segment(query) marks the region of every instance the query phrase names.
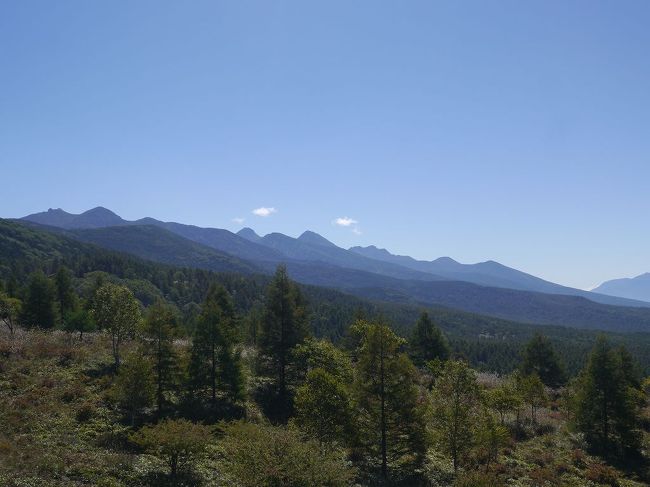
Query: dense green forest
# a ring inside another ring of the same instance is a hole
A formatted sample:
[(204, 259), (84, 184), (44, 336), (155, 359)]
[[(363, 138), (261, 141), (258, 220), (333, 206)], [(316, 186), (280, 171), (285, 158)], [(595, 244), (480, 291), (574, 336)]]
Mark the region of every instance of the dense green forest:
[[(443, 486), (645, 485), (649, 478), (645, 450), (650, 422), (646, 392), (650, 385), (631, 353), (603, 335), (590, 342), (588, 356), (578, 375), (570, 374), (553, 342), (539, 332), (516, 352), (516, 365), (509, 374), (480, 373), (466, 360), (470, 347), (451, 343), (433, 313), (420, 312), (403, 338), (393, 330), (386, 316), (367, 316), (359, 306), (336, 342), (314, 336), (310, 299), (281, 266), (272, 278), (253, 286), (205, 273), (206, 290), (199, 302), (166, 299), (161, 286), (137, 295), (131, 290), (137, 277), (94, 270), (79, 278), (59, 261), (55, 271), (47, 276), (38, 264), (29, 269), (26, 258), (24, 272), (31, 271), (23, 281), (13, 267), (0, 295), (0, 405), (0, 483), (7, 486), (48, 485), (158, 486), (163, 485), (308, 486), (368, 485)], [(222, 285), (227, 281), (234, 291), (252, 288), (261, 294), (253, 303)], [(106, 254), (114, 272), (128, 261), (128, 257)], [(169, 292), (189, 275), (177, 270)], [(476, 354), (490, 356), (490, 347), (481, 347)], [(133, 269), (149, 264), (133, 260)]]

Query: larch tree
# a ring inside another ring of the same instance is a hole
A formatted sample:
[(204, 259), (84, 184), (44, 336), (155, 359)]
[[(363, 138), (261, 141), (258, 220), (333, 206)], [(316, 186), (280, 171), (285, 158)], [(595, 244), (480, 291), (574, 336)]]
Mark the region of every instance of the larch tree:
[(243, 398), (244, 390), (244, 379), (240, 353), (238, 347), (238, 338), (236, 317), (231, 297), (223, 286), (213, 284), (209, 289), (198, 320), (192, 346), (190, 362), (190, 386), (197, 391), (208, 389), (212, 405), (216, 407), (218, 392), (222, 393), (229, 401), (235, 402)]
[(153, 370), (152, 365), (149, 359), (143, 355), (137, 352), (132, 352), (127, 358), (123, 365), (118, 372), (111, 392), (113, 397), (122, 409), (127, 412), (132, 426), (134, 426), (137, 416), (146, 408), (150, 406), (153, 402), (155, 391), (155, 385), (153, 379)]
[(454, 471), (457, 471), (473, 447), (475, 439), (473, 429), (478, 417), (481, 401), (480, 391), (475, 372), (464, 362), (452, 360), (445, 363), (436, 379), (434, 388), (432, 392), (432, 419), (434, 435), (438, 444), (444, 452), (450, 455), (453, 462)]
[(566, 374), (557, 355), (548, 338), (540, 334), (536, 334), (527, 344), (523, 353), (523, 360), (521, 366), (521, 372), (525, 375), (536, 374), (546, 386), (556, 388), (562, 385), (566, 382)]
[(278, 266), (273, 279), (267, 288), (260, 340), (260, 368), (273, 379), (276, 390), (276, 410), (277, 420), (286, 421), (291, 411), (291, 400), (289, 388), (289, 372), (295, 361), (293, 352), (295, 347), (303, 342), (309, 335), (304, 299), (297, 285), (291, 281), (284, 266)]
[(148, 309), (143, 328), (143, 346), (147, 354), (152, 360), (156, 386), (156, 402), (158, 415), (161, 416), (166, 400), (166, 394), (175, 386), (177, 374), (177, 357), (174, 347), (174, 340), (178, 333), (178, 320), (175, 308), (161, 302), (157, 302)]
[(439, 327), (434, 324), (426, 311), (421, 314), (415, 326), (411, 340), (411, 346), (414, 358), (418, 363), (422, 364), (434, 360), (447, 360), (450, 354), (448, 342)]
[(389, 470), (393, 464), (415, 465), (421, 462), (425, 447), (424, 429), (424, 410), (420, 401), (420, 394), (417, 383), (417, 370), (406, 354), (401, 351), (406, 341), (399, 337), (386, 325), (366, 322), (357, 322), (353, 327), (353, 332), (360, 336), (359, 347), (356, 353), (358, 359), (354, 389), (356, 407), (358, 411), (357, 424), (360, 430), (358, 436), (360, 445), (379, 468), (383, 479), (389, 479)]

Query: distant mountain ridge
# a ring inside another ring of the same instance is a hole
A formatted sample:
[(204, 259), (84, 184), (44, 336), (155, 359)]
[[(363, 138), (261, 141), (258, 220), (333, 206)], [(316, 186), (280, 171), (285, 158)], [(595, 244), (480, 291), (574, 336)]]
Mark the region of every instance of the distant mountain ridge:
[(614, 296), (626, 298), (630, 296), (611, 295), (597, 290), (587, 291), (568, 287), (553, 283), (506, 266), (494, 261), (488, 261), (475, 264), (462, 264), (449, 257), (442, 257), (432, 261), (421, 261), (408, 256), (395, 255), (384, 249), (380, 249), (375, 246), (361, 247), (350, 247), (350, 251), (372, 258), (401, 265), (413, 269), (434, 274), (450, 280), (471, 282), (480, 285), (543, 293), (585, 297), (590, 300), (605, 304), (621, 305), (620, 301), (610, 299)]
[[(236, 234), (225, 229), (207, 228), (173, 222), (163, 222), (149, 217), (134, 221), (125, 220), (106, 208), (98, 207), (77, 216), (58, 209), (26, 216), (23, 220), (72, 230), (105, 228), (112, 226), (134, 226), (149, 225), (161, 228), (196, 243), (201, 244), (245, 262), (251, 268), (269, 269), (281, 262), (288, 263), (319, 283), (326, 281), (335, 286), (344, 282), (343, 275), (350, 275), (367, 283), (367, 288), (374, 288), (373, 279), (378, 283), (383, 283), (385, 278), (421, 282), (460, 281), (483, 286), (551, 294), (583, 297), (595, 302), (617, 306), (650, 307), (650, 303), (626, 298), (574, 289), (552, 283), (493, 261), (474, 264), (462, 264), (448, 257), (444, 257), (431, 261), (419, 261), (411, 257), (394, 255), (386, 250), (375, 247), (353, 247), (347, 250), (339, 247), (315, 232), (306, 231), (296, 239), (280, 233), (270, 233), (262, 237), (249, 228), (243, 228)], [(325, 273), (323, 278), (315, 273), (315, 268)], [(391, 286), (397, 286), (397, 281), (391, 281)], [(160, 249), (151, 249), (152, 254)]]
[(591, 291), (594, 292), (613, 296), (646, 301), (650, 301), (650, 273), (645, 273), (633, 278), (626, 278), (616, 279), (605, 282)]
[(438, 280), (444, 278), (427, 273), (384, 262), (358, 255), (341, 248), (314, 232), (306, 231), (296, 239), (280, 233), (272, 233), (260, 238), (252, 229), (242, 229), (243, 236), (223, 229), (201, 227), (172, 222), (164, 222), (148, 217), (128, 222), (106, 208), (98, 207), (76, 216), (59, 209), (25, 216), (23, 220), (70, 230), (103, 228), (109, 226), (153, 225), (167, 230), (190, 240), (254, 263), (259, 262), (278, 263), (292, 260), (322, 262), (332, 265), (371, 272), (401, 279)]

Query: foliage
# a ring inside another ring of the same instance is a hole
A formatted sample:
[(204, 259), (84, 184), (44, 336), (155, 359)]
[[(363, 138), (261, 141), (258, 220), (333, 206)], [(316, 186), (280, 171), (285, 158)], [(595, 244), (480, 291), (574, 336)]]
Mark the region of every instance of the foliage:
[(299, 487), (325, 487), (348, 486), (352, 478), (353, 471), (345, 460), (343, 451), (323, 449), (317, 441), (303, 438), (297, 430), (281, 426), (268, 426), (242, 422), (233, 422), (222, 427), (223, 437), (219, 442), (221, 453), (219, 467), (225, 476), (224, 484), (240, 487), (274, 487), (278, 486)]
[(215, 285), (210, 288), (204, 304), (201, 315), (198, 320), (192, 347), (190, 367), (190, 385), (193, 393), (202, 393), (205, 389), (209, 390), (212, 405), (216, 406), (218, 392), (222, 393), (228, 401), (235, 402), (243, 398), (244, 390), (244, 380), (239, 350), (236, 347), (238, 341), (234, 307), (230, 297), (223, 287)]
[(353, 411), (349, 386), (338, 377), (321, 368), (310, 370), (303, 385), (297, 389), (295, 400), (296, 424), (314, 438), (323, 443), (334, 443), (345, 444), (350, 442), (353, 425)]
[(485, 398), (488, 406), (498, 413), (502, 426), (505, 422), (505, 418), (507, 414), (517, 411), (521, 406), (523, 400), (516, 386), (510, 381), (505, 381), (498, 386), (487, 391)]
[(267, 288), (260, 344), (261, 369), (271, 376), (275, 384), (277, 396), (274, 409), (273, 416), (281, 421), (286, 421), (290, 414), (291, 404), (288, 373), (295, 361), (293, 353), (295, 347), (303, 342), (308, 335), (305, 304), (301, 293), (297, 285), (290, 280), (284, 266), (279, 266), (272, 281)]
[(149, 308), (142, 328), (143, 338), (142, 346), (145, 352), (152, 360), (154, 377), (156, 388), (156, 400), (158, 415), (161, 415), (166, 399), (166, 393), (173, 389), (177, 383), (178, 367), (178, 360), (176, 351), (174, 347), (174, 339), (178, 334), (178, 322), (176, 310), (172, 307), (161, 302), (158, 302)]
[(411, 342), (411, 346), (415, 360), (420, 364), (435, 360), (445, 360), (449, 358), (450, 351), (447, 341), (439, 327), (435, 325), (429, 316), (428, 312), (423, 311), (418, 320), (414, 328)]
[(475, 373), (464, 361), (448, 361), (444, 365), (440, 374), (435, 383), (435, 388), (432, 394), (432, 413), (431, 417), (435, 439), (440, 448), (451, 456), (455, 472), (467, 458), (474, 443), (473, 426), (477, 418), (480, 404), (480, 392)]
[(207, 426), (193, 423), (183, 419), (166, 419), (153, 426), (146, 426), (131, 436), (131, 440), (143, 448), (148, 452), (166, 461), (169, 467), (169, 475), (173, 478), (177, 476), (180, 470), (190, 468), (205, 451), (212, 438), (211, 428)]
[(407, 355), (400, 350), (405, 341), (396, 335), (387, 325), (360, 321), (354, 325), (353, 332), (360, 337), (357, 358), (354, 392), (357, 411), (357, 423), (359, 430), (359, 447), (369, 459), (370, 467), (379, 468), (384, 479), (389, 478), (389, 469), (412, 468), (421, 463), (424, 451), (424, 410), (420, 400), (420, 395), (417, 385), (417, 371)]
[(54, 283), (46, 277), (44, 273), (36, 270), (30, 277), (22, 309), (22, 313), (21, 322), (27, 326), (34, 326), (44, 328), (53, 328), (59, 319), (59, 314), (56, 302), (56, 289)]
[(611, 348), (605, 337), (600, 336), (595, 345), (588, 363), (580, 377), (575, 396), (575, 427), (584, 434), (587, 441), (593, 450), (604, 455), (625, 455), (639, 450), (638, 413), (638, 404), (634, 389), (624, 375), (621, 360), (621, 355)]
[(353, 376), (353, 368), (348, 354), (327, 340), (320, 340), (312, 338), (308, 338), (301, 344), (297, 345), (294, 349), (293, 354), (299, 374), (299, 380), (303, 380), (308, 371), (315, 369), (322, 369), (339, 380), (349, 384), (352, 380)]
[(130, 354), (125, 362), (118, 372), (113, 385), (112, 396), (118, 403), (129, 415), (132, 427), (134, 425), (137, 415), (145, 408), (149, 407), (153, 403), (155, 391), (155, 385), (153, 381), (153, 368), (150, 361), (140, 353), (136, 351)]
[(66, 313), (63, 318), (63, 329), (68, 332), (73, 333), (79, 333), (79, 339), (81, 342), (84, 333), (88, 333), (96, 330), (96, 325), (92, 315), (89, 311), (83, 308), (79, 308)]
[(6, 294), (0, 291), (0, 319), (7, 327), (12, 336), (14, 334), (18, 319), (21, 314), (22, 307), (22, 303), (19, 299), (10, 297)]
[(56, 296), (59, 312), (61, 317), (65, 317), (69, 313), (74, 312), (78, 306), (78, 298), (73, 288), (72, 279), (72, 275), (69, 269), (65, 266), (61, 266), (55, 275), (54, 279), (56, 290)]
[(133, 337), (141, 317), (140, 306), (130, 290), (125, 287), (108, 283), (101, 286), (96, 292), (93, 299), (92, 317), (100, 329), (105, 330), (110, 333), (115, 366), (120, 367), (120, 348), (123, 341), (128, 338)]
[(536, 374), (546, 386), (553, 387), (558, 387), (562, 385), (566, 382), (566, 376), (563, 368), (560, 363), (556, 353), (548, 339), (540, 334), (536, 334), (526, 345), (524, 349), (521, 370), (524, 375), (529, 375)]
[(533, 374), (521, 377), (518, 378), (517, 385), (518, 391), (524, 402), (530, 406), (531, 410), (531, 419), (534, 424), (537, 420), (536, 413), (539, 408), (545, 405), (548, 399), (543, 383), (537, 374), (533, 373)]

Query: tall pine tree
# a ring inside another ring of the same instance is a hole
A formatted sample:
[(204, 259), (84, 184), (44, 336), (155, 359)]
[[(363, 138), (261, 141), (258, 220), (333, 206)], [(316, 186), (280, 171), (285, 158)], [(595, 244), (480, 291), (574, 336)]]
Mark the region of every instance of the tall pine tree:
[(420, 316), (415, 326), (411, 342), (411, 347), (413, 351), (414, 360), (418, 363), (421, 364), (437, 359), (445, 361), (449, 358), (449, 345), (441, 330), (433, 322), (426, 311), (423, 311)]
[(358, 321), (353, 327), (354, 332), (360, 336), (360, 343), (357, 353), (358, 360), (355, 387), (356, 402), (358, 410), (359, 441), (361, 447), (379, 469), (383, 479), (388, 480), (390, 468), (399, 465), (412, 467), (420, 462), (425, 451), (424, 424), (424, 411), (419, 401), (420, 396), (417, 384), (417, 370), (406, 354), (400, 351), (405, 341), (399, 337), (386, 325)]
[(291, 397), (289, 389), (289, 374), (295, 360), (293, 353), (294, 348), (303, 342), (309, 334), (307, 325), (306, 312), (304, 300), (298, 286), (289, 279), (285, 266), (279, 266), (272, 281), (267, 289), (260, 341), (260, 368), (273, 379), (276, 390), (276, 397), (274, 409), (274, 414), (279, 421), (287, 421), (291, 411)]

